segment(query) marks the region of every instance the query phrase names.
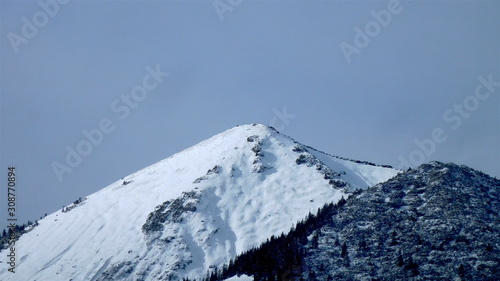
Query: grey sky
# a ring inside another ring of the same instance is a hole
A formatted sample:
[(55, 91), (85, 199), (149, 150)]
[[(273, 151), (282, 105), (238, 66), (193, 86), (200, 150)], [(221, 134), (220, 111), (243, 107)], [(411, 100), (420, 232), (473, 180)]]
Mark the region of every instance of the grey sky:
[[(18, 173), (18, 217), (24, 222), (54, 211), (82, 196), (92, 193), (125, 176), (238, 124), (261, 123), (275, 126), (298, 141), (333, 154), (398, 167), (402, 159), (415, 162), (423, 154), (425, 162), (433, 160), (463, 164), (500, 177), (500, 87), (494, 84), (500, 82), (500, 1), (436, 2), (402, 1), (386, 26), (377, 25), (371, 12), (387, 11), (389, 1), (276, 1), (229, 1), (236, 5), (219, 17), (212, 1), (112, 1), (108, 2), (76, 1), (58, 5), (58, 11), (23, 43), (11, 44), (12, 34), (23, 36), (24, 17), (30, 22), (44, 20), (42, 7), (36, 2), (1, 1), (0, 5), (1, 41), (1, 164), (0, 177), (4, 187), (8, 165), (16, 165)], [(64, 173), (60, 182), (51, 164), (55, 161), (65, 165), (66, 147), (74, 149), (85, 137), (81, 130), (95, 130), (106, 117), (113, 128), (70, 173)], [(161, 83), (149, 78), (147, 96), (125, 115), (121, 95), (130, 95), (134, 87), (143, 85), (144, 78), (157, 66), (169, 76), (160, 78)], [(367, 25), (373, 36), (368, 44), (355, 44), (356, 27), (364, 30)], [(491, 95), (485, 85), (479, 89), (481, 100), (474, 92), (480, 84), (479, 76), (494, 81)], [(340, 47), (343, 42), (357, 48), (358, 52), (346, 57)], [(433, 148), (429, 141), (436, 129), (441, 134)], [(6, 207), (2, 207), (0, 221), (2, 227), (6, 222)], [(279, 117), (285, 108), (290, 117), (285, 124)], [(6, 191), (1, 191), (0, 206), (6, 206)], [(427, 148), (419, 148), (415, 140), (423, 141)], [(462, 112), (455, 106), (465, 104)]]

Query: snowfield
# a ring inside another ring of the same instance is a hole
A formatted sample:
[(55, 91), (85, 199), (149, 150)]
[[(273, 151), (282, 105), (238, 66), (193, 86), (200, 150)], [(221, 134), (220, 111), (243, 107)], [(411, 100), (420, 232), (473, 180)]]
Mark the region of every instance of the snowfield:
[(225, 280), (226, 281), (253, 281), (253, 277), (245, 275), (240, 275), (242, 276), (235, 276)]
[[(40, 281), (69, 280), (179, 280), (183, 277), (196, 278), (203, 277), (209, 269), (227, 262), (238, 254), (260, 244), (270, 237), (287, 231), (297, 222), (326, 203), (335, 202), (348, 195), (352, 189), (365, 188), (394, 177), (399, 171), (394, 169), (356, 163), (331, 157), (316, 151), (310, 151), (293, 140), (264, 125), (244, 125), (233, 128), (122, 179), (89, 196), (68, 212), (56, 212), (39, 221), (39, 225), (21, 237), (17, 243), (18, 266), (14, 275), (3, 266), (0, 271), (0, 280), (11, 281), (27, 280)], [(253, 280), (243, 276), (236, 280)], [(1, 251), (0, 256), (5, 257), (7, 252)]]

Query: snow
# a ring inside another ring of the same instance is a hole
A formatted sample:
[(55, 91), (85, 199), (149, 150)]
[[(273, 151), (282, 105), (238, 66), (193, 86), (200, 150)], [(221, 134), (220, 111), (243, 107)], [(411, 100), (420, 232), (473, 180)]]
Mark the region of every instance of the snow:
[[(148, 280), (163, 280), (166, 274), (175, 272), (191, 278), (203, 276), (211, 265), (219, 266), (243, 251), (259, 245), (271, 236), (286, 232), (298, 221), (325, 204), (347, 196), (344, 190), (333, 188), (313, 166), (295, 164), (298, 154), (291, 149), (297, 144), (291, 139), (263, 125), (245, 125), (235, 127), (124, 178), (87, 197), (81, 204), (68, 212), (56, 212), (39, 221), (39, 226), (21, 237), (16, 244), (19, 263), (15, 274), (8, 272), (5, 266), (0, 269), (0, 280), (74, 280), (96, 280), (104, 272), (127, 261), (132, 267), (132, 273), (124, 276), (121, 280), (134, 280), (136, 274)], [(333, 170), (346, 172), (341, 178), (355, 187), (366, 188), (394, 176), (398, 170), (361, 164), (335, 158), (314, 151), (314, 155)], [(160, 237), (149, 237), (141, 230), (149, 214), (166, 201), (181, 197), (183, 192), (196, 190), (196, 211), (182, 214), (182, 222), (166, 222)], [(260, 145), (260, 155), (251, 150)], [(208, 174), (216, 165), (218, 171)], [(8, 254), (3, 250), (0, 259)], [(249, 141), (250, 136), (258, 136)], [(174, 242), (166, 243), (169, 238)], [(124, 181), (131, 182), (123, 186)]]
[(356, 163), (352, 161), (332, 157), (322, 152), (311, 150), (310, 152), (317, 158), (334, 170), (342, 170), (346, 172), (346, 178), (348, 182), (363, 189), (373, 186), (379, 183), (387, 181), (399, 173), (399, 170), (382, 167)]
[(253, 277), (245, 275), (240, 275), (242, 276), (235, 276), (225, 280), (226, 281), (252, 281), (254, 280)]

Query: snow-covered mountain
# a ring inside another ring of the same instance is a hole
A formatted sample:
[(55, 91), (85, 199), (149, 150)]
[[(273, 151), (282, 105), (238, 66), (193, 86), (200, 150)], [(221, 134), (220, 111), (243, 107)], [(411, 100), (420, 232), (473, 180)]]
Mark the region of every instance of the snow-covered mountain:
[[(316, 276), (318, 280), (360, 280), (373, 279), (402, 281), (427, 280), (500, 280), (500, 181), (481, 172), (451, 163), (432, 162), (400, 174), (386, 182), (350, 197), (336, 215), (329, 215), (330, 222), (314, 232), (318, 243), (314, 246), (310, 243), (306, 246), (308, 253), (304, 263)], [(342, 248), (345, 244), (346, 251), (342, 256)], [(330, 241), (338, 241), (339, 247)], [(329, 270), (320, 271), (321, 267)]]
[[(273, 235), (285, 234), (297, 222), (327, 203), (337, 201), (358, 189), (364, 189), (392, 178), (400, 171), (384, 166), (378, 166), (364, 162), (347, 160), (331, 156), (303, 145), (267, 126), (254, 124), (235, 127), (120, 180), (62, 210), (49, 215), (16, 242), (18, 261), (15, 273), (8, 272), (4, 266), (0, 271), (0, 280), (24, 281), (85, 280), (180, 280), (184, 277), (197, 278), (204, 276), (209, 268), (222, 265), (241, 253), (260, 244)], [(1, 251), (0, 256), (5, 257), (7, 251)]]
[(210, 273), (210, 278), (195, 280), (238, 280), (253, 281), (288, 280), (329, 281), (376, 280), (410, 281), (429, 280), (462, 280), (487, 281), (500, 280), (500, 180), (465, 166), (449, 163), (431, 162), (399, 174), (388, 181), (355, 193), (336, 204), (326, 204), (318, 213), (301, 222), (288, 234), (273, 238), (258, 247), (236, 257), (230, 264)]

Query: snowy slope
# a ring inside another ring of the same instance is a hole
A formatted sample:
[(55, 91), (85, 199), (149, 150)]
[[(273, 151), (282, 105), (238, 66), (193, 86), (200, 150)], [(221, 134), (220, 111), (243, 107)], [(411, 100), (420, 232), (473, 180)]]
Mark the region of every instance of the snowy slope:
[(253, 278), (249, 276), (245, 275), (240, 275), (242, 276), (235, 276), (225, 280), (226, 281), (253, 281)]
[[(306, 147), (264, 125), (245, 125), (233, 128), (122, 179), (91, 195), (68, 212), (56, 212), (39, 221), (39, 226), (21, 237), (17, 243), (18, 266), (15, 274), (6, 271), (4, 266), (0, 271), (0, 280), (74, 280), (177, 280), (183, 276), (202, 277), (211, 266), (221, 265), (237, 254), (261, 243), (271, 236), (286, 232), (299, 220), (326, 203), (338, 200), (352, 189), (363, 188), (385, 181), (397, 174), (397, 170), (337, 159), (316, 151), (309, 151)], [(1, 252), (0, 256), (5, 257), (7, 252)]]
[(232, 277), (243, 274), (255, 276), (255, 280), (332, 280), (341, 281), (364, 280), (418, 281), (423, 280), (500, 280), (500, 180), (465, 166), (434, 161), (406, 171), (385, 182), (352, 195), (340, 204), (327, 204), (320, 212), (297, 225), (296, 229), (283, 236), (260, 245), (258, 249), (239, 255), (231, 264), (211, 275), (210, 281), (240, 280)]

